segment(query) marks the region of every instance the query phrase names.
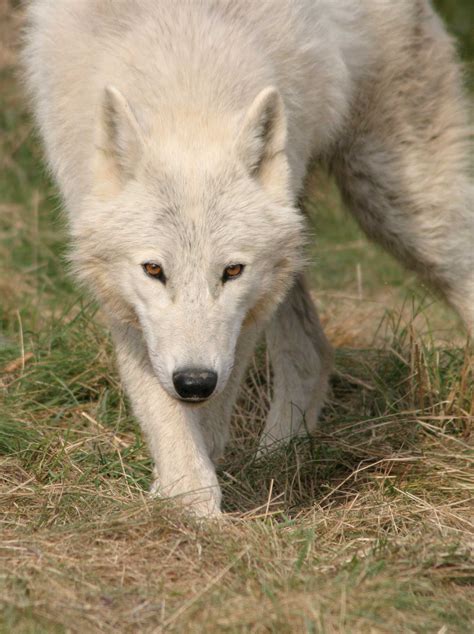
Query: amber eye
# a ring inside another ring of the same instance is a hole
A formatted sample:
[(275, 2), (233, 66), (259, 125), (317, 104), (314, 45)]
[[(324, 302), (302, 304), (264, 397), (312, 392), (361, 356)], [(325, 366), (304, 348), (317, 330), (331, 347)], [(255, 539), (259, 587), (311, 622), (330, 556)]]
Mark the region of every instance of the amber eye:
[(223, 276), (222, 278), (223, 282), (239, 277), (242, 273), (244, 269), (244, 264), (231, 264), (224, 269)]
[(162, 266), (160, 264), (153, 262), (147, 262), (142, 265), (143, 269), (148, 276), (161, 281), (164, 283), (166, 281), (163, 270)]

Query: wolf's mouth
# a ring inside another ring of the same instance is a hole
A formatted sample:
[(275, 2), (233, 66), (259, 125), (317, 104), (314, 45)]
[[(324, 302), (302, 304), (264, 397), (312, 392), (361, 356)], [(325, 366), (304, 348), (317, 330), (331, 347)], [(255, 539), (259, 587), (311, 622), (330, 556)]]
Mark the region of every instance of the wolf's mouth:
[(184, 398), (177, 396), (176, 399), (180, 402), (191, 405), (196, 406), (210, 401), (211, 397), (202, 398), (196, 397), (192, 397)]

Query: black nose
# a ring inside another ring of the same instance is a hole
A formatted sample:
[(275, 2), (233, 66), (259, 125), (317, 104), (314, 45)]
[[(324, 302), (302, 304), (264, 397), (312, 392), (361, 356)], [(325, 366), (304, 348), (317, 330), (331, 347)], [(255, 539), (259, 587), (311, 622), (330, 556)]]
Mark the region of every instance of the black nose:
[(176, 391), (180, 398), (184, 400), (195, 401), (195, 402), (204, 400), (210, 397), (216, 386), (218, 376), (216, 372), (210, 370), (199, 368), (187, 368), (173, 372), (173, 383)]

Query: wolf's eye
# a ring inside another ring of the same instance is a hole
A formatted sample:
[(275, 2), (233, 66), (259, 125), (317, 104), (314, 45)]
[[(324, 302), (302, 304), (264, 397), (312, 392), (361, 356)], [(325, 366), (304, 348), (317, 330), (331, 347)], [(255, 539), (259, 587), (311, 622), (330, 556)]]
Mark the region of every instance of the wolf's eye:
[(162, 266), (160, 264), (153, 262), (147, 262), (142, 265), (144, 271), (148, 276), (158, 280), (164, 283), (166, 280)]
[(243, 264), (231, 264), (225, 268), (223, 273), (222, 280), (224, 282), (234, 279), (240, 276), (245, 268)]

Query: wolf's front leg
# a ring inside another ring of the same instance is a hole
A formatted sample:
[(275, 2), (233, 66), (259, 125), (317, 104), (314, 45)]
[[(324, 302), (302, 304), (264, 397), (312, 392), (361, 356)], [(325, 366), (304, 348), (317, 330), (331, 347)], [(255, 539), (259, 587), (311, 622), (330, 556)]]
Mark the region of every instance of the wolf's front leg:
[(267, 345), (274, 373), (273, 399), (265, 428), (262, 435), (259, 454), (292, 437), (314, 431), (320, 410), (325, 399), (332, 362), (332, 353), (331, 348), (324, 334), (314, 305), (302, 277), (300, 277), (274, 316), (266, 331)]
[(135, 413), (145, 434), (152, 457), (155, 463), (154, 473), (156, 477), (152, 490), (163, 496), (175, 497), (200, 517), (220, 515), (221, 493), (201, 425), (206, 408), (182, 403), (168, 395), (161, 386), (152, 369), (146, 348), (140, 333), (132, 327), (114, 326), (112, 330), (115, 342), (120, 372)]

